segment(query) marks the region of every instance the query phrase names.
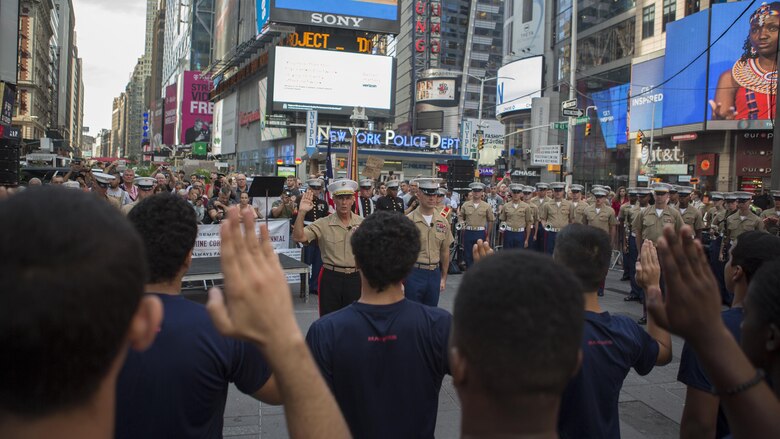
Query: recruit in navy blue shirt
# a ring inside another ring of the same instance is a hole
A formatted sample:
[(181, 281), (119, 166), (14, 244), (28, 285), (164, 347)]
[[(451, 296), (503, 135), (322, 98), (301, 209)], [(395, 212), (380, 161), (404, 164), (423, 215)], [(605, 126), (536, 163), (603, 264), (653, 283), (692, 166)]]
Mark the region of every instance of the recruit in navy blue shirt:
[(307, 342), (346, 419), (354, 438), (433, 438), (438, 408), (438, 398), (444, 374), (450, 374), (447, 349), (452, 316), (446, 311), (404, 299), (391, 305), (372, 305), (356, 302), (313, 323), (307, 335)]
[(252, 395), (262, 388), (269, 379), (271, 372), (260, 352), (249, 343), (222, 336), (216, 330), (205, 308), (179, 295), (158, 294), (164, 308), (164, 320), (152, 347), (144, 352), (130, 351), (117, 382), (116, 438), (170, 438), (181, 437), (222, 438), (224, 412), (229, 382), (234, 383), (239, 390), (246, 394)]

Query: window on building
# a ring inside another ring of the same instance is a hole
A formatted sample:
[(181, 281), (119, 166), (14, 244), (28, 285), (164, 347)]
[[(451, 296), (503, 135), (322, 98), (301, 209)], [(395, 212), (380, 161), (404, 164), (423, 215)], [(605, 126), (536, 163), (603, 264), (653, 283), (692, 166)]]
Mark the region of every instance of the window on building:
[(506, 19), (508, 19), (512, 18), (514, 12), (513, 9), (513, 1), (507, 1), (505, 5), (505, 10), (506, 8), (505, 15)]
[(654, 36), (655, 14), (655, 5), (651, 5), (644, 8), (643, 7), (642, 29), (642, 39), (648, 38)]
[(662, 32), (665, 32), (667, 23), (675, 21), (676, 17), (676, 0), (664, 0), (663, 5), (663, 13), (662, 28)]
[(522, 23), (526, 23), (532, 21), (533, 17), (533, 0), (523, 0), (523, 6)]
[(700, 11), (700, 0), (686, 0), (685, 11), (685, 16), (688, 16)]

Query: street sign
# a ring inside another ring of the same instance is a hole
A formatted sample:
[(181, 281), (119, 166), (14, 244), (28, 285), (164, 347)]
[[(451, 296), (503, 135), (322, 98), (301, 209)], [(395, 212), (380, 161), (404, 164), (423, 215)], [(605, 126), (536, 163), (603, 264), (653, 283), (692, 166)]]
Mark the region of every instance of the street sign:
[(552, 164), (559, 165), (561, 164), (561, 145), (546, 145), (542, 146), (534, 146), (531, 162), (532, 166), (544, 166)]
[(672, 136), (671, 139), (673, 141), (689, 141), (696, 140), (698, 136), (697, 133), (687, 133), (685, 134), (681, 134)]
[(584, 115), (584, 110), (577, 108), (566, 108), (562, 109), (562, 115), (566, 117), (580, 117)]
[(582, 116), (584, 117), (578, 117), (574, 119), (573, 124), (574, 125), (580, 125), (589, 122), (589, 118), (586, 116)]
[(576, 108), (577, 106), (577, 100), (575, 99), (571, 99), (573, 100), (567, 100), (562, 102), (562, 109), (567, 109)]
[(553, 122), (552, 124), (552, 128), (556, 130), (567, 130), (568, 128), (568, 123), (566, 122)]

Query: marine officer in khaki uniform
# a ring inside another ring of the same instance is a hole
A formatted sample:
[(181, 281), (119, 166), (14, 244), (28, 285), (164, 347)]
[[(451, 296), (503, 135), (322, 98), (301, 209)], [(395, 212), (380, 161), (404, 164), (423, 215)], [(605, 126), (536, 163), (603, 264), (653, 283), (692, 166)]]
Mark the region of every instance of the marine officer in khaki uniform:
[(628, 266), (631, 289), (628, 296), (623, 299), (626, 301), (640, 301), (642, 294), (641, 289), (636, 281), (636, 264), (639, 254), (639, 250), (636, 239), (636, 234), (632, 227), (635, 219), (649, 204), (651, 190), (648, 188), (629, 188), (629, 200), (637, 199), (639, 201), (625, 204), (621, 207), (618, 217), (620, 224), (624, 231), (625, 238), (621, 244), (627, 254), (625, 264)]
[(407, 216), (419, 230), (421, 243), (420, 252), (416, 262), (404, 283), (405, 295), (407, 299), (431, 306), (437, 306), (440, 294), (445, 289), (449, 263), (449, 252), (453, 237), (448, 221), (437, 208), (440, 179), (436, 178), (423, 178), (415, 180), (419, 183), (418, 198), (420, 205)]
[(528, 249), (537, 250), (537, 240), (544, 238), (539, 232), (539, 208), (536, 204), (531, 202), (534, 192), (534, 188), (531, 186), (527, 186), (523, 185), (522, 188), (523, 201), (530, 206), (533, 218), (531, 228), (531, 230), (525, 230), (528, 237)]
[(149, 177), (136, 177), (133, 182), (138, 189), (138, 192), (136, 200), (121, 207), (122, 214), (126, 215), (142, 200), (153, 195), (153, 191), (156, 184), (156, 179)]
[(484, 193), (485, 185), (480, 182), (474, 182), (469, 185), (471, 191), (471, 199), (465, 202), (461, 207), (458, 213), (459, 222), (463, 224), (464, 260), (468, 268), (473, 264), (472, 248), (480, 238), (490, 243), (490, 232), (493, 228), (495, 220), (491, 206), (481, 199)]
[(691, 226), (694, 230), (694, 239), (701, 239), (701, 233), (704, 228), (703, 218), (700, 210), (692, 206), (690, 197), (693, 190), (691, 187), (683, 186), (678, 186), (678, 209), (685, 224)]
[(571, 213), (571, 202), (564, 198), (565, 183), (560, 182), (550, 183), (550, 187), (553, 191), (553, 199), (542, 205), (540, 209), (540, 218), (543, 226), (544, 236), (544, 249), (546, 253), (551, 254), (553, 253), (557, 234), (560, 230), (570, 223)]
[[(324, 180), (320, 178), (314, 178), (307, 181), (308, 190), (312, 192), (312, 202), (314, 207), (304, 215), (304, 226), (311, 224), (316, 221), (329, 215), (329, 205), (321, 196), (324, 184)], [(311, 270), (309, 282), (309, 292), (312, 296), (318, 294), (319, 288), (319, 275), (322, 265), (322, 256), (317, 241), (314, 241), (303, 247), (304, 258), (303, 259), (305, 263), (311, 266)], [(300, 212), (299, 204), (303, 194), (298, 197), (298, 211)]]
[(582, 194), (584, 190), (584, 186), (577, 184), (573, 184), (570, 186), (572, 207), (571, 212), (571, 223), (583, 224), (584, 216), (585, 209), (588, 207), (588, 203), (582, 198)]
[(304, 228), (304, 216), (314, 207), (313, 194), (310, 190), (302, 197), (297, 218), (294, 225), (293, 238), (296, 242), (307, 244), (316, 240), (320, 248), (323, 264), (319, 276), (319, 305), (320, 317), (338, 310), (359, 299), (361, 291), (360, 275), (357, 270), (350, 242), (351, 237), (362, 221), (362, 217), (352, 212), (358, 183), (352, 180), (343, 179), (335, 181), (328, 186), (328, 191), (333, 195), (336, 208), (335, 214), (319, 219)]
[[(636, 238), (637, 246), (647, 240), (651, 240), (656, 246), (665, 226), (670, 225), (674, 227), (677, 234), (684, 224), (682, 218), (677, 210), (669, 206), (669, 193), (671, 185), (664, 183), (655, 183), (651, 188), (655, 196), (655, 205), (642, 210), (638, 216), (634, 219), (633, 225), (633, 229), (637, 235)], [(647, 320), (646, 315), (646, 304), (643, 299), (643, 305), (644, 311), (643, 316), (638, 323), (642, 324), (646, 324)]]
[(106, 195), (110, 184), (115, 179), (115, 175), (108, 174), (101, 172), (92, 172), (92, 176), (94, 177), (94, 183), (91, 191), (96, 194), (100, 198), (106, 200), (111, 205), (121, 211), (121, 203), (118, 198)]
[[(549, 189), (549, 184), (540, 182), (536, 184), (536, 194), (527, 202), (536, 207), (538, 213), (541, 213), (542, 206), (547, 202), (552, 200), (548, 194)], [(537, 217), (537, 222), (535, 223), (536, 233), (536, 250), (540, 252), (545, 252), (545, 238), (541, 220)]]
[(753, 213), (750, 207), (753, 194), (749, 192), (735, 192), (737, 199), (737, 212), (727, 218), (725, 227), (726, 229), (725, 234), (730, 240), (730, 247), (733, 247), (741, 234), (748, 231), (765, 231), (764, 223), (758, 216)]
[(520, 184), (510, 184), (511, 200), (505, 203), (502, 207), (499, 217), (503, 231), (503, 249), (522, 248), (528, 248), (531, 229), (534, 219), (534, 217), (531, 206), (522, 200), (524, 187)]
[(595, 202), (593, 206), (589, 206), (585, 211), (583, 224), (593, 226), (605, 231), (610, 237), (611, 242), (614, 246), (617, 222), (616, 215), (612, 207), (606, 204), (606, 199), (608, 192), (602, 188), (597, 188), (592, 191), (595, 198)]
[(761, 213), (760, 217), (767, 232), (776, 236), (780, 235), (780, 190), (775, 190), (770, 192), (774, 200), (774, 207), (766, 210)]

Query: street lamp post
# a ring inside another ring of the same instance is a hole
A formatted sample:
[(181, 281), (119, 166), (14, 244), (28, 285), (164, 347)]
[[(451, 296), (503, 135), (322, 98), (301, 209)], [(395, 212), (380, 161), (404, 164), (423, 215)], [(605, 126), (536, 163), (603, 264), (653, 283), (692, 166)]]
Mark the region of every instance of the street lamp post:
[[(485, 82), (494, 80), (503, 79), (514, 80), (514, 78), (508, 77), (499, 76), (487, 78), (488, 77), (480, 77), (466, 73), (465, 75), (477, 80), (480, 82), (480, 90), (478, 106), (478, 118), (477, 129), (481, 131), (483, 127), (482, 120), (483, 102), (484, 92), (484, 86)], [(480, 152), (479, 148), (477, 148), (476, 158), (477, 166), (479, 166)]]

